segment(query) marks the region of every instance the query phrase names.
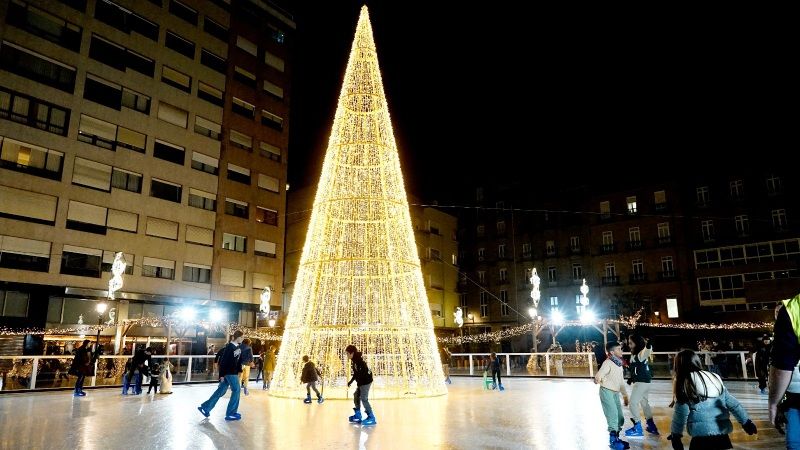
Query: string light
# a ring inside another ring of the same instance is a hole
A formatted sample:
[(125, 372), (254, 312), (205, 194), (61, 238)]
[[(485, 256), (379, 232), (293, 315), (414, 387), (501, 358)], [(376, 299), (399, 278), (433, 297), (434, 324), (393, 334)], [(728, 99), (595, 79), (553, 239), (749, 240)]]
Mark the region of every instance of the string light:
[(348, 361), (343, 349), (351, 343), (362, 351), (374, 377), (371, 395), (377, 398), (400, 398), (444, 395), (446, 389), (418, 255), (400, 163), (381, 77), (367, 7), (362, 6), (316, 194), (282, 342), (269, 394), (284, 397), (299, 397), (302, 393), (296, 385), (303, 367), (302, 356), (309, 355), (326, 374), (326, 398), (350, 398), (346, 384), (350, 377)]
[(637, 326), (642, 327), (677, 329), (704, 330), (766, 330), (764, 329), (772, 330), (775, 324), (771, 322), (737, 322), (735, 323), (723, 323), (719, 324), (703, 323), (694, 324), (688, 323), (645, 323), (637, 324)]

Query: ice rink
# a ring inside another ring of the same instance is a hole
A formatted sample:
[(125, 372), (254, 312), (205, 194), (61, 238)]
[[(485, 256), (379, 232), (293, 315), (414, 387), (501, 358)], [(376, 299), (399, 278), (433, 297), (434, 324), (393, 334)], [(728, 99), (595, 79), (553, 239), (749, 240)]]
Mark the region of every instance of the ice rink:
[[(334, 400), (307, 405), (297, 400), (273, 398), (252, 382), (249, 396), (242, 396), (239, 411), (244, 418), (238, 422), (225, 422), (224, 417), (227, 396), (219, 401), (208, 420), (195, 409), (215, 390), (212, 384), (176, 386), (172, 395), (121, 396), (118, 389), (87, 389), (87, 397), (74, 398), (70, 391), (0, 395), (0, 434), (2, 449), (261, 449), (487, 449), (607, 449), (607, 434), (596, 387), (589, 379), (554, 379), (512, 378), (505, 380), (505, 392), (483, 390), (479, 378), (454, 377), (447, 396), (413, 400), (376, 400), (372, 402), (378, 424), (372, 428), (349, 424), (347, 418), (352, 412), (352, 401)], [(766, 396), (759, 395), (752, 382), (729, 382), (728, 387), (744, 405), (760, 430), (757, 436), (748, 437), (737, 423), (732, 437), (737, 449), (784, 449), (782, 436), (767, 425)], [(629, 439), (633, 449), (671, 448), (666, 438), (671, 418), (669, 381), (654, 381), (652, 399), (662, 436)], [(688, 449), (688, 436), (683, 442)]]

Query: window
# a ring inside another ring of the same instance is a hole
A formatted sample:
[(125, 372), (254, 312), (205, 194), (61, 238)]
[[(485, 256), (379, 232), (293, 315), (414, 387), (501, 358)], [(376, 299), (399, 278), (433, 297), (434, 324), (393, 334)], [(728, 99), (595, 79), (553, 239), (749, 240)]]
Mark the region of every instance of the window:
[(571, 236), (570, 239), (570, 247), (571, 251), (575, 252), (579, 252), (581, 251), (580, 238), (579, 236)]
[(258, 174), (258, 187), (274, 193), (279, 193), (279, 189), (280, 185), (279, 183), (279, 179), (274, 177), (263, 174)]
[(663, 273), (666, 274), (673, 274), (674, 272), (673, 257), (671, 256), (663, 256), (665, 257), (661, 257), (661, 268)]
[(74, 162), (72, 184), (88, 187), (106, 192), (110, 192), (111, 188), (112, 166), (77, 157)]
[(257, 57), (258, 53), (257, 45), (245, 38), (240, 35), (237, 35), (236, 43), (236, 47), (251, 55)]
[(639, 243), (641, 242), (641, 238), (640, 229), (639, 227), (630, 227), (629, 230), (629, 241), (633, 243)]
[(179, 224), (176, 222), (153, 217), (147, 217), (146, 230), (146, 235), (156, 237), (172, 240), (177, 240)]
[(195, 116), (195, 124), (194, 129), (195, 133), (208, 137), (215, 140), (220, 140), (222, 135), (222, 128), (220, 124), (211, 121), (200, 116)]
[(772, 211), (772, 218), (773, 228), (777, 231), (781, 231), (786, 229), (787, 222), (785, 209), (776, 209)]
[(178, 203), (181, 203), (182, 188), (181, 185), (153, 178), (151, 179), (150, 196), (153, 197), (158, 198)]
[(153, 157), (154, 157), (180, 165), (184, 165), (185, 159), (185, 148), (156, 139), (154, 145)]
[(476, 236), (479, 237), (484, 237), (485, 233), (485, 226), (483, 225), (478, 225), (476, 229)]
[(670, 228), (668, 221), (664, 223), (658, 223), (657, 226), (658, 239), (660, 244), (663, 244), (671, 242)]
[(220, 272), (220, 285), (238, 287), (244, 287), (244, 278), (245, 272), (241, 270), (227, 268), (223, 267)]
[(238, 66), (234, 66), (234, 79), (235, 79), (245, 85), (253, 88), (257, 88), (257, 83), (255, 74)]
[(0, 86), (0, 118), (6, 119), (55, 134), (66, 136), (68, 129), (70, 110), (62, 108), (39, 99), (5, 89)]
[(198, 89), (197, 93), (197, 97), (210, 103), (221, 107), (224, 106), (224, 92), (200, 81), (198, 84)]
[(144, 257), (142, 265), (142, 277), (150, 277), (173, 280), (174, 278), (174, 274), (175, 262), (156, 258)]
[(615, 263), (613, 262), (608, 262), (606, 263), (605, 264), (605, 275), (603, 275), (607, 278), (615, 277), (616, 276)]
[(214, 230), (190, 225), (187, 225), (185, 239), (187, 243), (194, 243), (207, 246), (214, 246)]
[(552, 240), (547, 240), (546, 243), (546, 252), (547, 256), (554, 256), (556, 253), (556, 249), (555, 242)]
[(500, 269), (499, 270), (499, 280), (502, 282), (504, 282), (508, 280), (508, 275), (507, 270), (506, 268), (502, 268)]
[(62, 175), (64, 154), (56, 151), (0, 136), (0, 167), (7, 169), (55, 180), (60, 180)]
[(656, 210), (662, 210), (666, 208), (666, 202), (667, 204), (666, 196), (666, 192), (662, 190), (660, 191), (654, 191), (654, 202)]
[(281, 72), (284, 72), (285, 65), (284, 60), (269, 52), (265, 50), (265, 62), (268, 66), (272, 67)]
[(610, 202), (608, 201), (603, 201), (601, 202), (600, 203), (600, 211), (601, 217), (602, 219), (606, 219), (610, 217)]
[(261, 122), (262, 124), (279, 131), (283, 131), (283, 118), (271, 112), (262, 109), (261, 114), (262, 112)]
[(85, 12), (87, 0), (57, 0), (60, 2), (68, 6), (81, 12)]
[(743, 189), (743, 180), (739, 179), (735, 180), (729, 182), (730, 188), (730, 195), (732, 199), (742, 199), (744, 194)]
[(80, 120), (77, 140), (106, 149), (114, 151), (116, 147), (116, 143), (117, 125), (82, 114)]
[(5, 317), (28, 317), (30, 294), (25, 292), (15, 291), (0, 291), (0, 316)]
[(551, 296), (549, 297), (550, 303), (550, 305), (552, 309), (557, 309), (558, 307), (558, 297), (556, 296)]
[(102, 250), (74, 246), (68, 245), (64, 245), (61, 257), (61, 267), (60, 272), (61, 274), (100, 278), (101, 274)]
[(478, 259), (479, 263), (480, 261), (484, 261), (485, 257), (485, 249), (483, 248), (479, 248), (477, 252)]
[(0, 49), (0, 67), (10, 72), (69, 93), (74, 93), (76, 69), (53, 59), (4, 40)]
[(767, 192), (769, 196), (780, 194), (782, 191), (782, 181), (780, 176), (772, 175), (766, 179)]
[(183, 281), (210, 284), (211, 282), (211, 267), (192, 263), (184, 263), (183, 277)]
[(228, 250), (239, 252), (246, 252), (246, 244), (247, 238), (244, 236), (236, 235), (234, 234), (224, 233), (223, 236), (222, 248)]
[(505, 248), (506, 250), (506, 245), (504, 244), (499, 244), (498, 247), (498, 258), (502, 258), (501, 259), (506, 257), (506, 253)]
[(706, 243), (714, 240), (714, 227), (713, 220), (703, 220), (701, 223), (701, 230), (703, 239)]
[(259, 144), (260, 154), (263, 157), (279, 162), (281, 161), (281, 148), (277, 147), (266, 142), (261, 141)]
[(480, 284), (485, 284), (486, 280), (485, 273), (485, 271), (478, 271), (478, 280)]
[(230, 130), (229, 136), (229, 140), (231, 145), (248, 151), (252, 151), (253, 144), (252, 143), (252, 137), (238, 131), (234, 130)]
[(106, 228), (107, 218), (107, 208), (80, 202), (70, 200), (66, 226), (65, 228), (92, 233), (105, 235), (107, 230)]
[(632, 261), (632, 271), (634, 275), (640, 275), (645, 273), (644, 270), (643, 260), (641, 259), (637, 259)]
[(626, 198), (627, 210), (628, 214), (635, 214), (638, 212), (637, 205), (637, 201), (635, 196), (630, 196)]
[(255, 105), (247, 102), (236, 97), (233, 97), (232, 104), (232, 111), (245, 117), (251, 119), (255, 117)]
[(93, 34), (91, 40), (89, 57), (116, 69), (122, 71), (129, 69), (136, 71), (152, 78), (155, 72), (155, 61), (119, 45)]
[(496, 222), (496, 229), (498, 234), (505, 234), (506, 232), (506, 225), (505, 221), (501, 220), (500, 220)]
[(578, 281), (582, 279), (583, 277), (581, 264), (577, 263), (573, 263), (572, 266), (572, 276), (573, 280)]
[(480, 293), (480, 313), (482, 318), (485, 318), (489, 316), (489, 304), (488, 293), (483, 291), (481, 292)]
[(529, 243), (523, 243), (522, 246), (522, 255), (525, 259), (531, 257), (531, 244)]
[(730, 276), (697, 278), (699, 295), (701, 301), (711, 301), (735, 299), (743, 299), (745, 295), (743, 283), (743, 275), (739, 274)]
[(90, 74), (86, 75), (83, 98), (108, 107), (117, 110), (121, 110), (122, 96), (122, 87), (116, 84)]
[(263, 80), (263, 91), (278, 99), (284, 99), (284, 89), (277, 85), (266, 80)]
[(162, 69), (161, 81), (166, 84), (188, 93), (191, 93), (192, 78), (190, 76), (176, 70), (168, 66), (164, 65)]
[(174, 15), (182, 19), (192, 25), (196, 26), (198, 23), (198, 12), (192, 8), (178, 1), (174, 0), (170, 0), (169, 7), (169, 12)]
[(204, 16), (204, 21), (203, 28), (205, 32), (218, 39), (226, 43), (228, 42), (229, 34), (228, 28), (212, 20), (208, 16)]
[(614, 241), (613, 236), (613, 232), (611, 231), (603, 231), (602, 234), (602, 243), (604, 247), (609, 246), (613, 246)]
[(176, 34), (171, 31), (167, 31), (165, 41), (165, 46), (193, 60), (196, 48), (195, 43)]
[(9, 236), (0, 235), (0, 267), (14, 269), (42, 272), (49, 272), (51, 244), (50, 242), (41, 241)]
[(49, 195), (32, 192), (0, 185), (0, 217), (48, 225), (55, 225), (55, 219), (58, 201), (57, 197)]
[(557, 270), (555, 266), (549, 266), (548, 269), (548, 282), (552, 283), (556, 283), (557, 281)]
[(187, 128), (188, 120), (188, 111), (166, 103), (160, 101), (157, 115), (160, 120), (167, 122), (182, 128)]
[(696, 193), (697, 205), (702, 206), (707, 205), (710, 201), (710, 191), (708, 186), (701, 186), (696, 188)]
[(277, 247), (275, 243), (266, 241), (256, 240), (254, 249), (255, 255), (268, 257), (275, 258), (276, 256)]
[(269, 225), (278, 226), (278, 212), (274, 210), (269, 209), (260, 207), (256, 207), (256, 222), (263, 223)]
[(121, 106), (149, 115), (150, 112), (151, 98), (145, 95), (123, 87), (121, 102)]
[(249, 207), (248, 203), (233, 199), (229, 198), (225, 198), (225, 212), (226, 214), (247, 219), (249, 216)]
[(102, 22), (128, 34), (135, 32), (153, 41), (158, 41), (159, 28), (158, 24), (152, 22), (108, 0), (98, 0), (95, 7), (95, 18)]
[(435, 222), (429, 220), (427, 226), (428, 224), (428, 230), (431, 234), (436, 235), (440, 235), (440, 231), (439, 224)]
[(108, 215), (106, 224), (107, 228), (134, 233), (138, 233), (138, 214), (112, 209), (108, 209)]
[(508, 302), (508, 292), (505, 290), (501, 290), (500, 292), (501, 308), (501, 315), (504, 316), (509, 316), (510, 314), (510, 308), (507, 302)]
[(271, 24), (267, 23), (267, 26), (269, 33), (270, 38), (275, 42), (282, 45), (285, 41), (285, 33)]
[(250, 170), (230, 163), (228, 163), (227, 172), (227, 179), (249, 185), (251, 182), (251, 174)]
[(82, 28), (47, 12), (18, 0), (14, 0), (9, 3), (8, 12), (6, 18), (7, 23), (18, 27), (67, 49), (78, 52), (80, 48)]
[(202, 64), (224, 75), (227, 71), (227, 63), (225, 59), (212, 53), (205, 49), (201, 49), (201, 64)]
[(454, 253), (452, 254), (451, 255), (451, 261), (452, 265), (458, 265), (458, 256)]
[(141, 153), (145, 153), (146, 139), (146, 135), (123, 127), (117, 127), (117, 136), (116, 145), (128, 149)]
[(192, 163), (191, 165), (193, 169), (208, 173), (213, 175), (217, 175), (219, 171), (219, 163), (218, 159), (198, 152), (194, 151), (192, 155)]
[(735, 221), (735, 225), (736, 231), (739, 236), (746, 236), (749, 232), (749, 220), (747, 215), (738, 215), (734, 217)]
[(433, 248), (429, 248), (428, 250), (429, 258), (432, 260), (437, 261), (441, 261), (441, 253), (439, 249)]
[(189, 193), (188, 206), (194, 207), (210, 211), (216, 211), (216, 195), (211, 193), (206, 192), (192, 188), (190, 188)]
[(136, 193), (141, 193), (142, 175), (119, 168), (113, 168), (111, 182), (112, 187)]

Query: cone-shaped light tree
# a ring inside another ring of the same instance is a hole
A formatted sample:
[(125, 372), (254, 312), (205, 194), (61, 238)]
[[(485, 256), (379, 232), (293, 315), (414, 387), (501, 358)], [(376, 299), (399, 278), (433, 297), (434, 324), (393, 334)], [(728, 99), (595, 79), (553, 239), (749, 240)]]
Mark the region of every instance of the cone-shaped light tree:
[(298, 385), (303, 366), (302, 356), (309, 355), (323, 371), (326, 398), (350, 398), (346, 384), (351, 377), (349, 361), (343, 349), (352, 343), (362, 351), (374, 377), (371, 398), (400, 398), (444, 395), (446, 390), (418, 255), (398, 155), (383, 87), (368, 12), (365, 5), (361, 12), (348, 62), (319, 183), (271, 388), (272, 395), (301, 398), (306, 392)]

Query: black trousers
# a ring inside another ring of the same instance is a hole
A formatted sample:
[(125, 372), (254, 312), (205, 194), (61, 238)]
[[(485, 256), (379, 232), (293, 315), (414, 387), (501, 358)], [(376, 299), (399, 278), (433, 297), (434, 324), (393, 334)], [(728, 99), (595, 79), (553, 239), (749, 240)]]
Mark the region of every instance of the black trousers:
[(690, 442), (689, 450), (725, 450), (733, 448), (732, 444), (728, 435), (717, 435), (715, 436), (703, 436), (693, 437)]

